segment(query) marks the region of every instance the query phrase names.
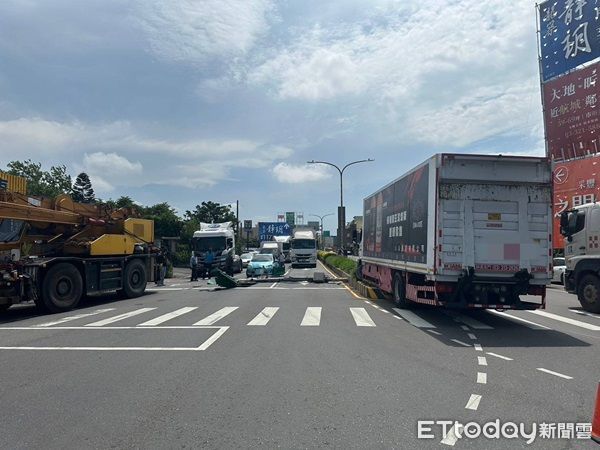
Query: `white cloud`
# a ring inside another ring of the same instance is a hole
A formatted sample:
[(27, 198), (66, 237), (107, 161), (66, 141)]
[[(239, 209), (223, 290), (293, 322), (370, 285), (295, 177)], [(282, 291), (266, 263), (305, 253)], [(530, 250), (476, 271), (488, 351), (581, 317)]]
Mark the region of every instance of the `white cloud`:
[(258, 38), (268, 29), (268, 17), (273, 8), (271, 0), (206, 0), (202, 1), (188, 0), (169, 1), (159, 0), (140, 0), (136, 5), (140, 23), (147, 36), (153, 52), (160, 57), (169, 60), (197, 63), (213, 57), (230, 57), (243, 54), (253, 47)]
[[(353, 21), (301, 29), (290, 40), (291, 44), (263, 53), (263, 63), (249, 69), (248, 83), (267, 87), (279, 100), (336, 101), (340, 105), (360, 106), (362, 110), (362, 123), (381, 124), (394, 139), (409, 139), (438, 145), (463, 146), (500, 133), (522, 131), (524, 118), (532, 117), (532, 111), (540, 111), (535, 36), (535, 20), (524, 20), (535, 15), (532, 1), (507, 2), (503, 0), (467, 0), (442, 2), (438, 0), (408, 0), (384, 4)], [(538, 113), (530, 126), (534, 128), (541, 117)]]
[(76, 173), (84, 171), (90, 176), (97, 193), (104, 194), (112, 192), (115, 186), (141, 186), (149, 184), (160, 184), (190, 187), (213, 186), (222, 181), (230, 179), (230, 170), (242, 168), (250, 170), (265, 169), (277, 161), (290, 157), (294, 153), (291, 148), (248, 139), (191, 138), (186, 140), (158, 139), (136, 129), (128, 122), (116, 122), (98, 125), (79, 122), (64, 123), (33, 118), (21, 118), (0, 123), (0, 156), (2, 160), (23, 159), (20, 155), (42, 155), (52, 164), (71, 159), (69, 166)]
[(313, 181), (317, 181), (328, 178), (331, 175), (326, 168), (320, 165), (295, 165), (281, 162), (273, 167), (272, 172), (278, 181), (284, 183), (295, 184)]

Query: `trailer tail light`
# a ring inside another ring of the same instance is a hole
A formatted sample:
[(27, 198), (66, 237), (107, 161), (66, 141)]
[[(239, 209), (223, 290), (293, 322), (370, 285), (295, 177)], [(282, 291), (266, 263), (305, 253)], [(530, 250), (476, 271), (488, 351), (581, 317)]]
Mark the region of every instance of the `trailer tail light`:
[(455, 290), (455, 285), (451, 283), (447, 283), (439, 282), (435, 284), (435, 289), (437, 294), (446, 294), (453, 293)]
[(541, 295), (541, 296), (545, 295), (546, 288), (544, 287), (546, 286), (540, 286), (532, 285), (534, 286), (529, 286), (528, 290), (528, 294), (531, 295)]

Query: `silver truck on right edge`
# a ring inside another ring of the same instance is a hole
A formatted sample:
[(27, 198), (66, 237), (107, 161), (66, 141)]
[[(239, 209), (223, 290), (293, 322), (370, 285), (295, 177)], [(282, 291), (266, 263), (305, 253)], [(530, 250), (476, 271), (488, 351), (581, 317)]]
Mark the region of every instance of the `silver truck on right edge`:
[(593, 313), (600, 313), (600, 203), (589, 203), (561, 213), (561, 233), (565, 238), (565, 251), (566, 269), (564, 279), (565, 289), (570, 293), (576, 294), (583, 309)]

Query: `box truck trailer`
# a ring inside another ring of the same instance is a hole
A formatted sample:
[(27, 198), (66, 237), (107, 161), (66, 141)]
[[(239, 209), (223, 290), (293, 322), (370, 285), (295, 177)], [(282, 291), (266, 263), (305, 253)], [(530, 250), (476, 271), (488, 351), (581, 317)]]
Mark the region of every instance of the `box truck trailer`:
[(461, 308), (534, 309), (545, 307), (546, 286), (552, 279), (552, 174), (550, 161), (546, 158), (457, 154), (437, 154), (365, 199), (362, 251), (358, 274), (392, 296), (399, 307), (408, 307), (412, 303)]

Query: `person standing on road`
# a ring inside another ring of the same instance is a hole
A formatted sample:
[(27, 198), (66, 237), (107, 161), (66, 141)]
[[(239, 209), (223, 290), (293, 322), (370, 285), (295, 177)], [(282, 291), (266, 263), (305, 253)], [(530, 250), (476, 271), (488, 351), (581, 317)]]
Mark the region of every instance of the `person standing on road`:
[(279, 254), (279, 256), (278, 261), (281, 266), (281, 267), (285, 268), (285, 254), (283, 252)]
[(158, 278), (154, 281), (157, 286), (164, 286), (164, 281), (166, 270), (166, 259), (162, 248), (157, 255), (156, 259), (157, 271)]
[(225, 271), (229, 276), (233, 277), (234, 275), (234, 271), (233, 267), (234, 263), (233, 256), (233, 252), (232, 250), (228, 252), (227, 252), (225, 264)]
[(214, 256), (215, 258), (213, 251), (211, 246), (206, 253), (205, 256), (205, 267), (207, 279), (211, 277), (212, 266), (214, 261)]
[(191, 277), (190, 282), (197, 281), (198, 279), (198, 272), (197, 274), (198, 268), (198, 259), (194, 251), (192, 254), (190, 260)]

